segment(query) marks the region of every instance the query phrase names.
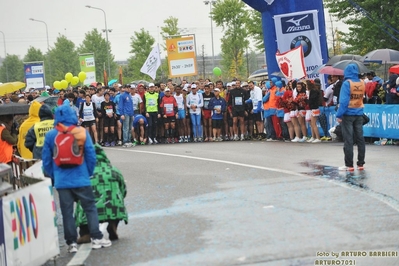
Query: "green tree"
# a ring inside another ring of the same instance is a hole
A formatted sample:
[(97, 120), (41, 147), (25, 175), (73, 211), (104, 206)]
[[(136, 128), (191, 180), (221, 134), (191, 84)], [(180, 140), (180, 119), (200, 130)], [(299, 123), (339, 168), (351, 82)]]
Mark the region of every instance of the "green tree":
[(30, 46), (23, 60), (25, 62), (31, 62), (44, 61), (45, 57), (43, 53), (42, 53), (40, 49), (37, 49), (31, 46)]
[(222, 43), (221, 47), (222, 53), (222, 64), (228, 71), (230, 77), (241, 77), (246, 76), (246, 72), (242, 62), (244, 62), (243, 57), (245, 48), (247, 48), (249, 44), (248, 37), (248, 28), (242, 26), (247, 24), (249, 13), (243, 1), (237, 0), (219, 0), (214, 5), (212, 12), (213, 19), (216, 25), (223, 28), (224, 32), (224, 37), (221, 39)]
[(254, 40), (254, 43), (256, 50), (263, 52), (265, 51), (264, 42), (264, 37), (263, 33), (262, 24), (261, 13), (258, 11), (253, 9), (249, 11), (249, 14), (246, 26), (248, 31), (249, 36)]
[(399, 50), (399, 33), (395, 29), (399, 23), (399, 18), (397, 15), (399, 11), (399, 5), (393, 5), (392, 0), (368, 0), (356, 1), (360, 6), (354, 6), (354, 1), (338, 0), (324, 0), (325, 7), (328, 8), (330, 14), (331, 14), (339, 20), (349, 25), (349, 33), (340, 32), (341, 41), (346, 44), (346, 48), (345, 53), (351, 53), (363, 55), (375, 49), (388, 48)]
[(107, 44), (106, 39), (103, 38), (101, 34), (97, 29), (93, 29), (92, 31), (85, 34), (85, 38), (82, 43), (77, 50), (78, 54), (94, 53), (95, 62), (96, 68), (96, 80), (100, 81), (104, 80), (104, 65), (107, 72), (108, 72), (108, 59), (107, 55), (109, 52), (109, 56), (111, 73), (107, 73), (109, 78), (109, 80), (118, 77), (118, 67), (114, 60), (114, 56), (111, 52), (111, 47), (109, 41)]
[[(17, 55), (10, 55), (8, 54), (4, 60), (2, 65), (0, 68), (0, 82), (4, 83), (7, 82), (7, 72), (8, 74), (8, 81), (10, 82), (19, 81), (23, 82), (24, 80), (24, 69), (22, 60), (19, 59)], [(6, 72), (6, 68), (7, 66), (7, 70)]]
[[(59, 35), (59, 36), (54, 44), (54, 48), (49, 51), (47, 63), (45, 61), (45, 67), (50, 71), (46, 71), (46, 79), (48, 85), (52, 85), (54, 81), (64, 79), (66, 73), (70, 72), (76, 75), (80, 72), (79, 60), (78, 59), (78, 54), (76, 50), (75, 45), (72, 41), (68, 40), (64, 35)], [(48, 72), (50, 72), (50, 78), (47, 78)]]
[(155, 40), (150, 34), (150, 33), (143, 28), (138, 32), (134, 32), (134, 36), (131, 37), (131, 48), (130, 52), (132, 55), (128, 60), (128, 66), (127, 70), (126, 77), (136, 80), (137, 79), (151, 79), (148, 75), (141, 73), (140, 70), (154, 46)]
[[(170, 17), (164, 20), (164, 25), (161, 29), (161, 35), (163, 39), (167, 39), (170, 36), (174, 36), (178, 37), (181, 33), (181, 29), (178, 26), (178, 18), (170, 16)], [(157, 77), (161, 77), (162, 79), (168, 76), (169, 74), (168, 58), (166, 55), (165, 58), (157, 72)], [(162, 41), (162, 47), (165, 52), (167, 50), (165, 44), (164, 45)]]

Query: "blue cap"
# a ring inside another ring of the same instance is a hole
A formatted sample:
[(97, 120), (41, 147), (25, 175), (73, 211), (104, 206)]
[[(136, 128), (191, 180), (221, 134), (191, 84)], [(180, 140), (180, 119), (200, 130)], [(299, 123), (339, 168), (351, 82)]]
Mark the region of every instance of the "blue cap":
[(265, 85), (266, 85), (266, 88), (270, 89), (271, 88), (271, 84), (270, 81), (267, 81)]
[(281, 81), (277, 81), (275, 84), (278, 88), (282, 88), (283, 87), (283, 83)]
[(274, 76), (271, 80), (275, 85), (278, 80), (276, 77), (275, 77)]

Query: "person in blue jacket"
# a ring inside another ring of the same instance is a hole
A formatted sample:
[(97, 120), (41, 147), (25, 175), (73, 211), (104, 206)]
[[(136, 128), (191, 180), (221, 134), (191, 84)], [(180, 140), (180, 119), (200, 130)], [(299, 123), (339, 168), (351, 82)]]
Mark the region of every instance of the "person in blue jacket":
[(121, 116), (121, 118), (123, 126), (122, 132), (123, 136), (123, 147), (131, 147), (132, 145), (131, 141), (132, 137), (131, 135), (132, 125), (134, 113), (133, 104), (133, 100), (131, 94), (132, 87), (129, 84), (125, 86), (125, 92), (120, 96), (118, 105), (119, 113)]
[(148, 126), (148, 122), (145, 116), (144, 116), (140, 114), (134, 116), (133, 125), (133, 130), (135, 134), (135, 139), (140, 141), (140, 145), (145, 145), (147, 138), (148, 130), (147, 132)]
[(339, 170), (346, 171), (354, 171), (353, 150), (354, 141), (356, 141), (358, 149), (358, 155), (357, 166), (358, 170), (363, 170), (365, 162), (365, 141), (363, 135), (363, 97), (365, 93), (365, 83), (359, 79), (359, 70), (357, 64), (349, 64), (344, 71), (344, 81), (341, 87), (339, 101), (339, 106), (336, 115), (337, 120), (341, 125), (344, 142), (344, 156), (345, 166), (339, 168)]
[(220, 89), (215, 87), (214, 92), (215, 97), (211, 98), (208, 104), (208, 109), (213, 111), (212, 112), (212, 123), (213, 137), (212, 141), (221, 141), (223, 140), (221, 136), (221, 130), (223, 123), (224, 113), (226, 112), (227, 104), (225, 99), (219, 95), (220, 93)]
[[(79, 200), (86, 214), (92, 243), (92, 248), (97, 249), (111, 246), (111, 241), (104, 239), (102, 233), (99, 229), (99, 221), (90, 179), (93, 174), (96, 163), (96, 156), (93, 144), (90, 136), (83, 127), (77, 126), (75, 138), (80, 145), (83, 145), (83, 164), (68, 168), (62, 168), (57, 166), (53, 158), (54, 154), (54, 147), (55, 139), (58, 133), (57, 129), (50, 130), (45, 136), (44, 144), (42, 152), (43, 169), (46, 174), (54, 180), (54, 186), (57, 190), (59, 195), (60, 205), (63, 218), (64, 233), (64, 237), (68, 246), (68, 252), (73, 253), (77, 252), (77, 232), (73, 215), (74, 209), (74, 202)], [(74, 110), (69, 105), (69, 101), (67, 100), (55, 110), (55, 115), (54, 126), (61, 125), (59, 126), (68, 127), (72, 125), (77, 125), (78, 120)]]

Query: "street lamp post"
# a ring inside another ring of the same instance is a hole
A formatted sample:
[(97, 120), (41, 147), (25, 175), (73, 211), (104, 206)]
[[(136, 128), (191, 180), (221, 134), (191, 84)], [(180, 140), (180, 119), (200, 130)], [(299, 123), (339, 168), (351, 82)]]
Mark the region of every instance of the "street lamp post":
[(210, 9), (211, 28), (211, 34), (212, 50), (212, 67), (213, 69), (215, 65), (214, 62), (214, 48), (213, 31), (213, 26), (212, 9), (212, 5), (216, 3), (216, 1), (204, 1), (205, 5), (209, 5)]
[(5, 56), (4, 59), (4, 63), (6, 70), (6, 76), (7, 82), (9, 81), (8, 72), (8, 68), (6, 62), (5, 62), (7, 54), (6, 50), (6, 46), (5, 35), (3, 31), (0, 31), (1, 34), (2, 32), (4, 44), (4, 52)]
[[(49, 54), (50, 50), (49, 41), (48, 30), (48, 26), (46, 22), (41, 20), (37, 20), (33, 18), (30, 18), (29, 20), (42, 23), (45, 25), (46, 29), (47, 46), (48, 57), (49, 61), (48, 59), (49, 70), (50, 74), (52, 74), (51, 67), (50, 52)], [(47, 85), (47, 82), (46, 83)]]
[(111, 75), (110, 67), (110, 63), (109, 52), (110, 54), (108, 47), (109, 43), (108, 34), (108, 29), (107, 25), (106, 12), (102, 9), (97, 7), (89, 6), (91, 5), (87, 5), (84, 7), (95, 9), (102, 11), (104, 15), (105, 25), (106, 38), (107, 44), (107, 59), (108, 71), (108, 75)]

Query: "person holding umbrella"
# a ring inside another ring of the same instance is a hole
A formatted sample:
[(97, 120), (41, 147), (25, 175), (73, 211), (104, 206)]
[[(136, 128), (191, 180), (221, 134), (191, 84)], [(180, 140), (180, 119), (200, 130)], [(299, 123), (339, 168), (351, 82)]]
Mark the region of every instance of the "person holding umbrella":
[(363, 98), (365, 91), (365, 83), (359, 79), (359, 67), (355, 64), (348, 64), (344, 71), (344, 81), (341, 87), (338, 110), (336, 116), (338, 121), (341, 125), (344, 142), (344, 156), (345, 166), (339, 168), (340, 171), (354, 171), (353, 150), (354, 141), (357, 143), (358, 151), (357, 170), (364, 170), (365, 158), (365, 143), (363, 135)]

